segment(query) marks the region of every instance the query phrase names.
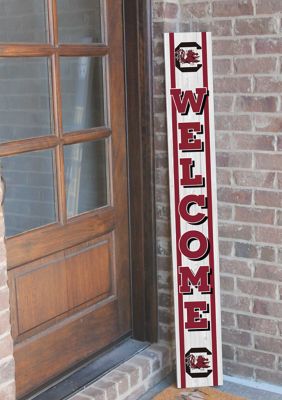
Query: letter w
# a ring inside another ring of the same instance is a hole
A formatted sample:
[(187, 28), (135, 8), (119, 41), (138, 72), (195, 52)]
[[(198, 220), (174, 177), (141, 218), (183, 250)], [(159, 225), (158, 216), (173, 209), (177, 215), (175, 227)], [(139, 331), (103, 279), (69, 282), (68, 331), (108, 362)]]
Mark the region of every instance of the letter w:
[(189, 110), (189, 104), (193, 112), (197, 114), (201, 114), (203, 109), (205, 98), (207, 94), (207, 88), (196, 88), (196, 96), (191, 89), (183, 92), (179, 89), (171, 89), (170, 92), (178, 112), (184, 115), (187, 115)]

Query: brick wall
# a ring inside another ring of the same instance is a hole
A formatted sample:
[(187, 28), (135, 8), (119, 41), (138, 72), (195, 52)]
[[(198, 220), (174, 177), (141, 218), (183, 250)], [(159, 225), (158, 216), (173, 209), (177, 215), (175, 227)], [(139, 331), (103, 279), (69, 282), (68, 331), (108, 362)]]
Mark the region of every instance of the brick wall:
[[(13, 344), (10, 331), (10, 321), (9, 298), (9, 293), (7, 285), (7, 277), (6, 254), (4, 243), (4, 226), (2, 210), (0, 205), (0, 399), (10, 400), (14, 400), (15, 396), (14, 362), (13, 355)], [(2, 199), (2, 187), (0, 187), (0, 204)]]
[(224, 373), (282, 385), (282, 257), (282, 214), (280, 208), (282, 204), (282, 142), (280, 132), (282, 127), (281, 108), (281, 57), (282, 43), (281, 30), (282, 0), (209, 0), (154, 1), (154, 76), (156, 167), (156, 182), (158, 249), (160, 340), (171, 340), (173, 335), (171, 270), (168, 195), (168, 184), (162, 31), (212, 31), (213, 37), (217, 166), (222, 301)]

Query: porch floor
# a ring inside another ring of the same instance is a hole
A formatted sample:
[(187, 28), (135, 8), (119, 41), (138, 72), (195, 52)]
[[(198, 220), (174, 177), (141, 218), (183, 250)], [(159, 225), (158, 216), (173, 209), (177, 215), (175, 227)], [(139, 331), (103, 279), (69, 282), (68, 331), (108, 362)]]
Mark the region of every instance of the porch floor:
[[(220, 391), (242, 397), (248, 400), (282, 400), (282, 395), (263, 390), (260, 390), (241, 385), (230, 382), (225, 381), (223, 386), (216, 388)], [(137, 400), (150, 400), (169, 386), (175, 383), (175, 374), (171, 374), (157, 385), (143, 395)]]

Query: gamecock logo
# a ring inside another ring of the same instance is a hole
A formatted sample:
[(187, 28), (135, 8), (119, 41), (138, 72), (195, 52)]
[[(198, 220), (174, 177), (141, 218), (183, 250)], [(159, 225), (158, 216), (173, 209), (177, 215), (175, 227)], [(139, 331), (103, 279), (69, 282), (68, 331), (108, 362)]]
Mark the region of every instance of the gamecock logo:
[(184, 51), (186, 50), (180, 49), (176, 52), (176, 58), (180, 63), (181, 64), (194, 64), (199, 62), (199, 57), (198, 53), (197, 53), (192, 50)]
[(186, 353), (185, 357), (186, 365), (186, 371), (191, 377), (196, 378), (200, 378), (209, 376), (212, 371), (211, 367), (210, 369), (211, 357), (212, 354), (208, 349), (204, 348), (192, 348)]
[(190, 355), (187, 361), (192, 369), (203, 369), (208, 368), (210, 367), (210, 363), (208, 359), (202, 356), (201, 355), (197, 357), (193, 354), (190, 354)]
[(175, 52), (175, 63), (177, 68), (182, 72), (195, 72), (199, 70), (202, 66), (202, 64), (200, 64), (200, 54), (199, 50), (201, 50), (201, 46), (197, 44), (199, 43), (193, 42), (182, 42), (176, 47)]

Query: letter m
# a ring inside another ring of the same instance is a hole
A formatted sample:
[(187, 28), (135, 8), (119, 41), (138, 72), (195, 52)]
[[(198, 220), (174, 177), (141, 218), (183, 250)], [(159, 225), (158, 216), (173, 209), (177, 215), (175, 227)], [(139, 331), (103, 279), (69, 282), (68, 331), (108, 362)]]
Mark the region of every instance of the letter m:
[(189, 294), (193, 294), (193, 289), (190, 287), (193, 286), (198, 288), (199, 292), (204, 293), (211, 293), (210, 277), (211, 271), (209, 266), (200, 266), (195, 274), (189, 267), (185, 266), (186, 267), (180, 267), (179, 269), (181, 276), (181, 285), (179, 289), (181, 293)]

